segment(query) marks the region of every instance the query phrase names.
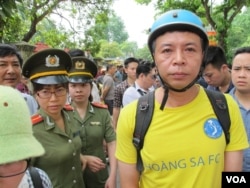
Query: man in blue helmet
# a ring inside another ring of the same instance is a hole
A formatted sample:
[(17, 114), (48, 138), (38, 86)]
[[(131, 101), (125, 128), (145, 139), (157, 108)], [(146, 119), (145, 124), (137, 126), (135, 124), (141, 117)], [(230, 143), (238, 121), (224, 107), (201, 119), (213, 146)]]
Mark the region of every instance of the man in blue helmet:
[(231, 120), (230, 135), (230, 143), (226, 144), (224, 133), (218, 121), (204, 89), (196, 83), (201, 71), (203, 55), (208, 45), (208, 38), (199, 17), (190, 11), (178, 9), (169, 11), (164, 14), (156, 20), (152, 26), (148, 41), (148, 45), (153, 58), (156, 64), (163, 86), (155, 90), (154, 97), (154, 107), (152, 119), (144, 139), (144, 145), (140, 152), (143, 163), (144, 170), (140, 173), (136, 168), (137, 158), (137, 151), (132, 141), (135, 123), (136, 110), (138, 101), (133, 102), (124, 107), (121, 112), (118, 120), (117, 131), (117, 143), (116, 156), (118, 160), (118, 164), (121, 187), (142, 187), (140, 188), (164, 187), (221, 188), (221, 183), (222, 171), (242, 171), (242, 150), (248, 147), (246, 135), (237, 105), (230, 96), (226, 96)]

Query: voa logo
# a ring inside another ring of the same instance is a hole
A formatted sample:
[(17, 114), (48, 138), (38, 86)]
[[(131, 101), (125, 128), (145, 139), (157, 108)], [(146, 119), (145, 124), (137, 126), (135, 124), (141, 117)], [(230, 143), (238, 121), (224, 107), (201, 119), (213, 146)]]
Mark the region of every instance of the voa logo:
[(240, 176), (226, 176), (227, 182), (230, 183), (246, 183), (245, 177), (243, 176), (238, 177)]

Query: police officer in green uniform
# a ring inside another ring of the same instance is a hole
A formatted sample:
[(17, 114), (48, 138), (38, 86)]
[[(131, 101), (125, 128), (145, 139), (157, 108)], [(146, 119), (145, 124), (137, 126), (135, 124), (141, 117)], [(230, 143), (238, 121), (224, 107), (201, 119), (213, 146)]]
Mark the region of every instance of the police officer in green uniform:
[(65, 51), (57, 49), (48, 49), (36, 53), (27, 60), (23, 67), (23, 75), (30, 79), (34, 90), (34, 94), (40, 108), (36, 114), (32, 116), (32, 119), (34, 136), (38, 139), (45, 149), (45, 155), (33, 159), (32, 164), (37, 167), (42, 169), (47, 173), (51, 180), (54, 188), (85, 188), (82, 176), (82, 170), (86, 164), (86, 161), (84, 164), (84, 158), (81, 154), (81, 143), (79, 126), (76, 125), (73, 116), (73, 109), (69, 106), (65, 106), (68, 90), (68, 80), (67, 71), (71, 68), (72, 64), (71, 58)]
[[(79, 56), (77, 57), (72, 57), (73, 65), (69, 72), (69, 92), (71, 99), (71, 104), (74, 108), (74, 116), (78, 123), (78, 125), (81, 129), (82, 149), (82, 153), (87, 161), (87, 166), (85, 170), (83, 175), (85, 184), (87, 188), (97, 188), (112, 187), (116, 187), (116, 174), (117, 162), (115, 156), (114, 157), (116, 142), (116, 135), (114, 130), (111, 124), (111, 118), (107, 109), (106, 105), (99, 103), (93, 103), (91, 94), (92, 84), (93, 79), (97, 73), (97, 67), (94, 62), (89, 59), (84, 57)], [(110, 168), (110, 174), (108, 171), (108, 167), (106, 159), (106, 155), (103, 146), (103, 141), (105, 141), (107, 145), (107, 149), (109, 158)]]

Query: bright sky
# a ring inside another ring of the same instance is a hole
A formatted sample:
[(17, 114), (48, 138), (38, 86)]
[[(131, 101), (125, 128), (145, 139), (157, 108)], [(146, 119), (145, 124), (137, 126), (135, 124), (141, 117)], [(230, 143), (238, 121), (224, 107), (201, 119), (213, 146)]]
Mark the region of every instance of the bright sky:
[(129, 41), (133, 41), (137, 42), (139, 48), (143, 47), (144, 44), (147, 44), (147, 38), (148, 36), (145, 31), (149, 29), (153, 23), (154, 19), (154, 10), (153, 5), (147, 5), (149, 6), (141, 5), (137, 4), (134, 0), (115, 0), (115, 2), (113, 8), (118, 16), (122, 19), (125, 25), (125, 27), (129, 35)]

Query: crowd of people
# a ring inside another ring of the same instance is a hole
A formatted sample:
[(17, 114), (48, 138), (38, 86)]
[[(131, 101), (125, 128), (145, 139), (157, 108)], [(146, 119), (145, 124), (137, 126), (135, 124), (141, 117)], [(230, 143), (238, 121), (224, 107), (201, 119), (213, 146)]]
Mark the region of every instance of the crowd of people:
[[(148, 45), (153, 61), (148, 61), (134, 57), (125, 58), (123, 65), (106, 64), (104, 69), (91, 59), (87, 58), (81, 49), (73, 49), (67, 52), (63, 50), (51, 48), (34, 53), (24, 62), (16, 47), (9, 44), (0, 44), (0, 154), (0, 188), (36, 187), (38, 182), (44, 188), (97, 188), (136, 187), (140, 188), (153, 187), (221, 187), (222, 172), (250, 172), (250, 114), (250, 47), (238, 48), (235, 52), (231, 65), (227, 61), (224, 50), (219, 46), (209, 46), (208, 38), (201, 19), (195, 14), (187, 10), (180, 9), (168, 11), (154, 21), (149, 34)], [(137, 163), (138, 153), (133, 143), (134, 133), (136, 127), (135, 118), (137, 114), (138, 98), (151, 94), (154, 96), (152, 115), (140, 152), (143, 168), (142, 172), (138, 170)], [(206, 94), (206, 89), (216, 93), (218, 92), (225, 96), (230, 120), (230, 133), (229, 142), (225, 142), (224, 133)], [(38, 173), (38, 179), (33, 179), (34, 173)], [(117, 185), (117, 173), (119, 177), (119, 185)]]

